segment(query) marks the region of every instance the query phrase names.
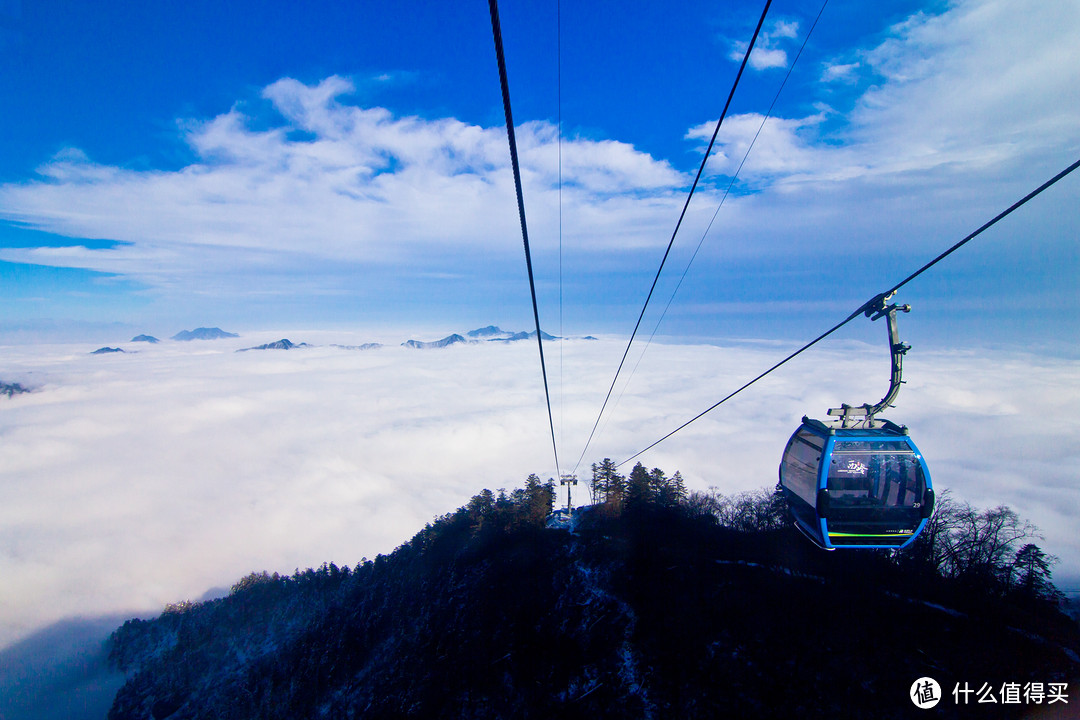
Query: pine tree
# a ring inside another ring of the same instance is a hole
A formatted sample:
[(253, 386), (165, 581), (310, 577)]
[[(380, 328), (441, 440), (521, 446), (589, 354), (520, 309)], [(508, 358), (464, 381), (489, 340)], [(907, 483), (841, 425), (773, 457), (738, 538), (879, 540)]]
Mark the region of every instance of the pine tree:
[(649, 491), (648, 501), (663, 502), (667, 485), (669, 481), (662, 469), (658, 468), (653, 468), (649, 474), (649, 481), (648, 485)]
[(491, 490), (485, 488), (478, 494), (473, 496), (468, 504), (467, 509), (470, 517), (474, 523), (478, 523), (482, 518), (490, 515), (494, 509), (495, 503), (495, 497)]
[(1020, 597), (1028, 600), (1041, 599), (1056, 600), (1060, 594), (1051, 581), (1051, 566), (1057, 561), (1056, 557), (1048, 555), (1035, 544), (1029, 543), (1018, 549), (1012, 566), (1013, 574), (1015, 578), (1015, 591)]
[(662, 471), (658, 468), (654, 468), (651, 474), (654, 485), (655, 500), (660, 504), (669, 507), (677, 506), (686, 500), (686, 488), (681, 474), (677, 471), (670, 477), (664, 477)]
[(524, 492), (523, 508), (527, 523), (542, 525), (547, 517), (553, 511), (554, 501), (554, 481), (549, 479), (547, 483), (542, 483), (536, 473), (528, 475)]
[(625, 497), (626, 487), (626, 479), (618, 473), (616, 465), (610, 458), (605, 458), (601, 463), (592, 465), (592, 478), (590, 482), (590, 487), (593, 503), (606, 503), (617, 507), (621, 505)]
[(677, 471), (670, 477), (669, 487), (674, 498), (676, 504), (682, 504), (687, 498), (687, 489), (684, 480), (679, 471)]
[(639, 461), (634, 467), (629, 475), (626, 485), (626, 500), (628, 504), (642, 504), (651, 501), (651, 485), (652, 479), (650, 474)]

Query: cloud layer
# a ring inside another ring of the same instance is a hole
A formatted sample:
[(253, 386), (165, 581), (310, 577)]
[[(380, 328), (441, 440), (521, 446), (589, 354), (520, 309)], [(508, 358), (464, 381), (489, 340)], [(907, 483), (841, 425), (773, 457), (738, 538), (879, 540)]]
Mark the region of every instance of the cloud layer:
[[(276, 339), (282, 334), (250, 335), (233, 340), (140, 346), (136, 354), (91, 356), (83, 346), (0, 347), (2, 366), (41, 388), (39, 392), (0, 400), (0, 572), (6, 580), (0, 591), (0, 647), (65, 616), (157, 611), (166, 603), (195, 597), (258, 569), (285, 572), (330, 561), (347, 565), (393, 548), (437, 515), (453, 510), (482, 488), (515, 487), (530, 473), (554, 474), (534, 345), (496, 343), (423, 351), (391, 346), (365, 352), (328, 347), (380, 338), (292, 332), (289, 339), (324, 345), (300, 350), (235, 353), (234, 349)], [(1080, 426), (1068, 410), (1080, 399), (1080, 364), (1030, 356), (912, 353), (894, 420), (909, 424), (929, 463), (936, 484), (979, 506), (1007, 503), (1043, 529), (1044, 548), (1062, 558), (1057, 575), (1080, 578), (1080, 544), (1074, 532), (1080, 496), (1074, 481)], [(880, 349), (846, 341), (809, 354), (643, 456), (645, 464), (683, 473), (692, 489), (732, 492), (772, 486), (783, 445), (803, 414), (818, 415), (839, 402), (875, 401), (884, 392), (888, 364)], [(721, 346), (652, 345), (578, 471), (605, 456), (622, 461), (775, 362), (787, 349), (770, 343)], [(548, 344), (555, 416), (564, 473), (575, 463), (622, 349), (622, 340)]]

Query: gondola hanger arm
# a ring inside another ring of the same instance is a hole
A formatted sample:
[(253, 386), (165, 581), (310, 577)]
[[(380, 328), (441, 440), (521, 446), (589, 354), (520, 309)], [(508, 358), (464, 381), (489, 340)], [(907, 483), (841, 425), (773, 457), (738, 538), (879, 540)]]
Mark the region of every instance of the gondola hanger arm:
[(886, 317), (891, 360), (891, 373), (889, 390), (879, 402), (873, 405), (867, 404), (856, 406), (844, 404), (839, 408), (829, 409), (827, 414), (839, 418), (842, 427), (858, 426), (875, 427), (875, 416), (893, 404), (902, 383), (902, 359), (911, 346), (900, 341), (896, 317), (897, 312), (910, 312), (911, 305), (887, 304), (894, 294), (896, 290), (880, 294), (863, 305), (852, 317), (856, 316), (860, 311), (873, 321)]

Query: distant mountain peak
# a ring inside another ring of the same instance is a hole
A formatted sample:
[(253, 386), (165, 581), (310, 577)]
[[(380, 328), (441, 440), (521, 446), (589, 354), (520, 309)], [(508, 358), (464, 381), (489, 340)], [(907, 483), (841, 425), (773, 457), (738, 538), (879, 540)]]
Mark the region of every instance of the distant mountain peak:
[(134, 337), (130, 342), (145, 342), (155, 344), (159, 342), (157, 338), (153, 336), (145, 334), (141, 334)]
[(454, 344), (463, 343), (467, 344), (471, 342), (461, 335), (456, 333), (439, 340), (430, 342), (426, 342), (414, 340), (409, 340), (403, 343), (402, 346), (417, 349), (443, 348)]
[(240, 349), (236, 352), (242, 352), (250, 350), (268, 350), (275, 349), (286, 350), (303, 347), (310, 347), (310, 345), (306, 343), (293, 344), (290, 340), (282, 338), (281, 340), (253, 347)]
[(11, 397), (18, 394), (28, 393), (32, 391), (19, 383), (10, 383), (0, 382), (0, 396), (4, 396)]
[(106, 346), (93, 351), (89, 354), (102, 355), (100, 354), (118, 353), (122, 353), (126, 352), (121, 348), (111, 347)]
[[(513, 333), (506, 333), (506, 337), (496, 338), (490, 338), (489, 341), (506, 342), (513, 342), (531, 339), (535, 339), (536, 335), (536, 331), (530, 332), (521, 331)], [(541, 330), (541, 336), (543, 340), (550, 341), (560, 339)]]
[(208, 340), (239, 337), (238, 334), (224, 331), (217, 327), (210, 328), (200, 327), (190, 331), (185, 330), (178, 333), (171, 338), (174, 340), (180, 341), (203, 340)]
[(471, 338), (487, 338), (492, 336), (510, 334), (495, 325), (489, 325), (484, 327), (469, 331), (466, 335)]

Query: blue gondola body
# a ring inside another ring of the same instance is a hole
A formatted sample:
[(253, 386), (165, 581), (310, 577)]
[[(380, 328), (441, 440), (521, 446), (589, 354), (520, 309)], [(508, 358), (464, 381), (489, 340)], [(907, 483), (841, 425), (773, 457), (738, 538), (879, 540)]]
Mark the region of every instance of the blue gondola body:
[(838, 428), (804, 417), (801, 425), (788, 442), (779, 470), (781, 491), (788, 500), (796, 526), (814, 542), (824, 549), (898, 549), (912, 544), (933, 512), (934, 495), (929, 472), (922, 455), (905, 428), (886, 421), (873, 428)]

